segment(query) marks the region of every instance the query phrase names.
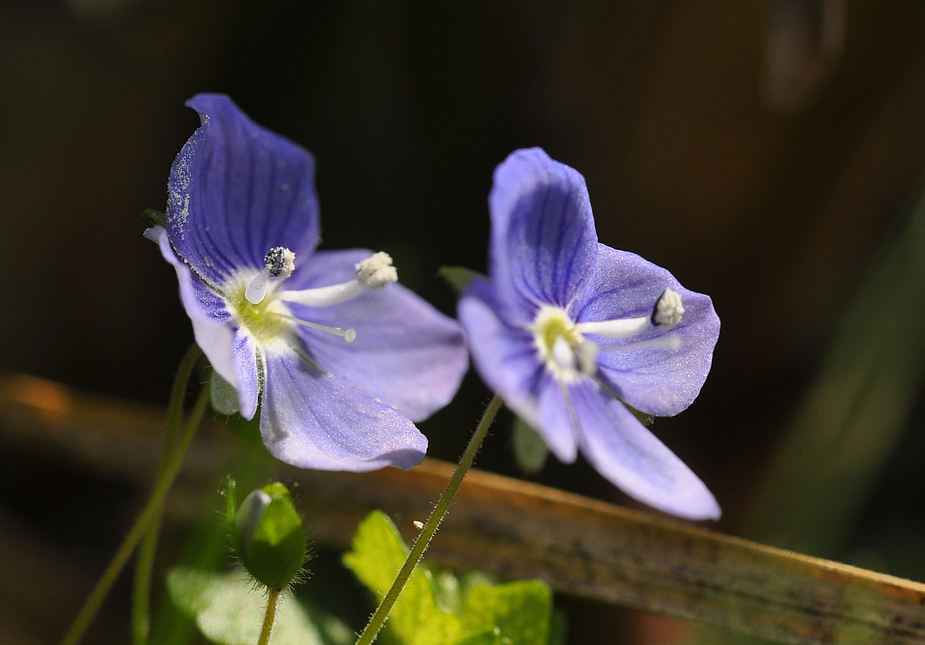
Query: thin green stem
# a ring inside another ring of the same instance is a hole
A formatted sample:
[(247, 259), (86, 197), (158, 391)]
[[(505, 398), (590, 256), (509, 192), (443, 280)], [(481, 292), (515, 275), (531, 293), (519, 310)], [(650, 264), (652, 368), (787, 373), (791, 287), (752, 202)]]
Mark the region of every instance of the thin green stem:
[[(159, 507), (155, 512), (155, 516), (146, 533), (136, 558), (133, 591), (132, 618), (132, 633), (134, 645), (147, 645), (150, 631), (150, 615), (149, 611), (154, 560), (163, 508)], [(172, 454), (183, 411), (183, 404), (191, 376), (202, 353), (198, 345), (193, 344), (182, 359), (172, 386), (168, 410), (168, 417), (161, 456), (155, 481), (155, 488), (165, 474), (168, 463)]]
[(281, 595), (281, 591), (276, 589), (270, 589), (269, 594), (268, 601), (264, 620), (258, 643), (258, 645), (268, 645), (270, 640), (274, 623), (279, 600)]
[(182, 435), (165, 469), (164, 476), (158, 481), (148, 502), (94, 588), (63, 639), (60, 645), (76, 645), (83, 636), (87, 628), (96, 614), (106, 595), (154, 519), (158, 516), (164, 501), (182, 465), (185, 455), (209, 404), (209, 392), (207, 387), (199, 396)]
[(386, 621), (391, 610), (408, 580), (423, 556), (447, 512), (468, 470), (471, 466), (489, 428), (502, 404), (501, 398), (496, 395), (488, 405), (455, 471), (414, 543), (406, 560), (389, 589), (356, 642), (356, 645), (369, 645), (373, 642)]

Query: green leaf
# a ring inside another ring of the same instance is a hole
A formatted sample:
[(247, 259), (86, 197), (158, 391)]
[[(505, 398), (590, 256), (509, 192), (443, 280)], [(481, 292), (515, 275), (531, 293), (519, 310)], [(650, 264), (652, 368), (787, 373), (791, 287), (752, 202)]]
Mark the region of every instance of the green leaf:
[[(194, 619), (202, 635), (210, 641), (219, 645), (252, 645), (258, 641), (267, 602), (265, 594), (255, 591), (246, 574), (239, 570), (226, 574), (205, 573), (194, 569), (180, 567), (170, 571), (167, 578), (168, 591), (172, 600), (180, 611)], [(327, 645), (319, 631), (312, 623), (306, 611), (291, 594), (282, 594), (271, 639), (271, 645)], [(338, 628), (342, 632), (349, 629), (343, 625)]]
[[(418, 566), (395, 605), (386, 626), (389, 635), (404, 645), (558, 645), (559, 641), (553, 639), (552, 591), (545, 583), (538, 581), (519, 581), (495, 586), (485, 574), (468, 573), (461, 581), (447, 571), (432, 573), (425, 567)], [(375, 511), (362, 522), (353, 540), (353, 550), (344, 556), (345, 563), (381, 600), (409, 552), (395, 527), (383, 513)]]
[[(449, 645), (456, 642), (462, 634), (461, 621), (453, 614), (443, 610), (437, 605), (435, 580), (426, 568), (417, 566), (391, 612), (385, 629), (406, 645)], [(344, 555), (344, 562), (366, 586), (372, 590), (380, 601), (388, 590), (407, 556), (408, 550), (396, 528), (385, 514), (379, 511), (374, 511), (364, 519), (353, 539), (352, 550)]]
[(475, 278), (481, 278), (487, 280), (487, 277), (480, 273), (465, 267), (455, 266), (442, 266), (439, 270), (439, 274), (459, 293), (463, 292)]
[(532, 580), (522, 580), (495, 586), (481, 585), (471, 588), (465, 599), (461, 616), (466, 632), (475, 633), (497, 630), (502, 643), (508, 640), (512, 645), (549, 645), (552, 616), (552, 591), (544, 582)]
[(166, 228), (166, 217), (164, 213), (154, 209), (148, 208), (143, 213), (143, 215), (153, 221), (155, 225), (161, 226)]
[(535, 474), (542, 470), (549, 454), (549, 450), (543, 438), (532, 428), (517, 416), (514, 421), (512, 432), (513, 449), (516, 461), (523, 472), (529, 474)]

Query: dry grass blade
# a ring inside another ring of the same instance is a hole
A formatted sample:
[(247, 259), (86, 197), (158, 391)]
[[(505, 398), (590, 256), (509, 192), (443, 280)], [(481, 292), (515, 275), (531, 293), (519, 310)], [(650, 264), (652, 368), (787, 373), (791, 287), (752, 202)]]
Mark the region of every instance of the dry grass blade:
[[(474, 567), (512, 577), (540, 577), (558, 590), (679, 618), (700, 621), (787, 643), (864, 643), (925, 644), (925, 585), (768, 547), (563, 492), (473, 470), (468, 476), (427, 557), (457, 567)], [(125, 462), (126, 451), (148, 443), (156, 451), (158, 426), (151, 411), (136, 413), (133, 405), (84, 398), (80, 394), (33, 379), (25, 390), (19, 376), (0, 380), (0, 441), (6, 445), (41, 445), (44, 452), (78, 466), (135, 479), (148, 479), (156, 465), (153, 456), (148, 471)], [(424, 517), (451, 473), (451, 465), (429, 460), (409, 473), (389, 469), (363, 475), (302, 471), (280, 466), (280, 476), (297, 483), (296, 498), (318, 542), (345, 547), (362, 516), (375, 507), (389, 512), (408, 535), (414, 533), (413, 521)], [(192, 454), (192, 471), (203, 473), (209, 463), (221, 463), (203, 452), (201, 460)], [(200, 448), (205, 452), (219, 445), (205, 437)], [(93, 450), (74, 449), (83, 444), (94, 446)]]

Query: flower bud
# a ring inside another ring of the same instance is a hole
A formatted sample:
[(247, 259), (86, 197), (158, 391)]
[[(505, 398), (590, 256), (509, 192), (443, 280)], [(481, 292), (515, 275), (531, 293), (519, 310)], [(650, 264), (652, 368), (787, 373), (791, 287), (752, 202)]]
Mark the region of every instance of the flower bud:
[(280, 590), (286, 588), (300, 573), (306, 557), (306, 540), (300, 518), (293, 505), (288, 489), (283, 484), (276, 482), (254, 491), (245, 498), (233, 518), (232, 535), (233, 546), (242, 564), (257, 582), (270, 588)]

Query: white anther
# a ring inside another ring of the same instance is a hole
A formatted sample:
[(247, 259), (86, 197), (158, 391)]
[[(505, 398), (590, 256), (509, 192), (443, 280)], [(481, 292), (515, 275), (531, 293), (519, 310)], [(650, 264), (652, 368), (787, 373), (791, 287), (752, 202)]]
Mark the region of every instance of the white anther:
[(355, 268), (358, 281), (364, 286), (371, 289), (380, 289), (384, 287), (388, 284), (397, 281), (397, 270), (392, 264), (392, 259), (386, 252), (378, 252), (356, 264)]
[(349, 343), (353, 342), (357, 336), (356, 330), (352, 328), (344, 329), (340, 327), (332, 327), (316, 323), (295, 317), (290, 315), (277, 312), (268, 312), (268, 314), (289, 320), (308, 327), (329, 333), (344, 338), (345, 341)]
[(656, 304), (653, 316), (653, 322), (659, 326), (668, 328), (676, 326), (680, 322), (685, 311), (681, 301), (681, 297), (679, 293), (667, 287), (658, 300)]

